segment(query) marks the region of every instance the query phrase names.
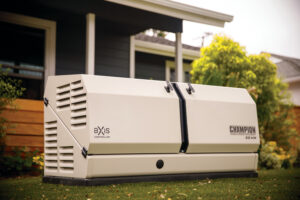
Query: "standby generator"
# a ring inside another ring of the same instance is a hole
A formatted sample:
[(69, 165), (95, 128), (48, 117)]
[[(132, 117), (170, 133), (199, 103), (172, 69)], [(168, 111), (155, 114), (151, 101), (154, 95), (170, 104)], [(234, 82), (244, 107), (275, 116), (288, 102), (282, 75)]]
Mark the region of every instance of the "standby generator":
[(63, 75), (48, 77), (44, 97), (44, 151), (45, 155), (44, 182), (86, 185), (141, 181), (157, 181), (190, 179), (212, 177), (256, 176), (258, 158), (259, 134), (256, 105), (246, 89), (159, 81), (89, 75)]

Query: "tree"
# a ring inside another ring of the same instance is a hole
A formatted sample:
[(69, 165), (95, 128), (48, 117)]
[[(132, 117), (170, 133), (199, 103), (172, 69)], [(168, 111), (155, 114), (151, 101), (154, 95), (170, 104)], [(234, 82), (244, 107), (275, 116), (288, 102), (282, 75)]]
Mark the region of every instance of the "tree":
[(236, 42), (225, 36), (216, 35), (210, 45), (201, 49), (201, 57), (192, 63), (191, 78), (192, 83), (211, 85), (246, 88), (256, 103), (258, 112), (259, 127), (261, 136), (266, 141), (277, 141), (278, 145), (287, 150), (289, 149), (289, 138), (295, 135), (297, 131), (293, 128), (294, 122), (294, 116), (292, 110), (293, 106), (290, 100), (290, 95), (287, 90), (288, 86), (287, 84), (277, 77), (277, 66), (269, 60), (270, 55), (264, 53), (257, 55), (247, 55), (245, 48), (241, 46)]

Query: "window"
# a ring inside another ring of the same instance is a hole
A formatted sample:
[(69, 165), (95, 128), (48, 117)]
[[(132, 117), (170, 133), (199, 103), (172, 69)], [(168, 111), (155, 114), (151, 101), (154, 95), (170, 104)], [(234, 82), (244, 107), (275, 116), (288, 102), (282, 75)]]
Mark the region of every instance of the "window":
[(23, 86), (27, 90), (22, 98), (35, 99), (41, 99), (43, 95), (44, 83), (44, 77), (55, 74), (56, 25), (55, 21), (48, 20), (0, 11), (0, 27), (1, 35), (0, 42), (1, 46), (0, 51), (0, 65), (2, 66), (1, 70), (5, 70), (9, 76), (23, 80)]
[(1, 46), (0, 51), (0, 60), (1, 70), (7, 73), (8, 76), (18, 79), (22, 81), (22, 87), (26, 88), (24, 95), (20, 98), (31, 99), (42, 99), (43, 94), (44, 82), (44, 50), (45, 32), (44, 30), (31, 28), (19, 25), (2, 22), (0, 22), (0, 30), (2, 35), (0, 38), (0, 42)]
[[(175, 75), (176, 77), (175, 68), (175, 62), (173, 61), (167, 60), (166, 63), (166, 80), (173, 82), (176, 80)], [(183, 65), (183, 74), (184, 72), (183, 76), (184, 80), (182, 81), (186, 82), (190, 82), (190, 73), (189, 73), (192, 68), (190, 64), (191, 63), (188, 63), (184, 62)]]

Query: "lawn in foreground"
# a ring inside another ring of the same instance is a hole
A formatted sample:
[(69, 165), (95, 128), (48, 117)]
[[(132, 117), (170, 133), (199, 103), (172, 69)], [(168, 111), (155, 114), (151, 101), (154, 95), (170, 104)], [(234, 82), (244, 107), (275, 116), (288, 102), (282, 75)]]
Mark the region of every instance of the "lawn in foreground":
[(157, 183), (158, 182), (122, 184), (103, 186), (91, 186), (87, 187), (79, 186), (68, 186), (49, 184), (45, 184), (41, 182), (41, 177), (29, 177), (4, 179), (0, 180), (0, 199), (88, 199), (164, 199), (168, 200), (183, 199), (265, 199), (300, 199), (300, 169), (292, 169), (290, 170), (263, 170), (259, 171), (259, 178), (235, 178), (206, 180), (190, 181), (180, 181)]

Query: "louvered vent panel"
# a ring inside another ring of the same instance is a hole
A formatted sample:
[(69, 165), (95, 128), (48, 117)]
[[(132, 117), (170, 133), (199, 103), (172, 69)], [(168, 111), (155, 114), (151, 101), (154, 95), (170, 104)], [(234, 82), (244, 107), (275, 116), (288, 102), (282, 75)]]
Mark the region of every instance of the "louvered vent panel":
[(60, 146), (59, 149), (59, 168), (60, 172), (67, 173), (73, 173), (74, 169), (74, 159), (73, 150), (73, 146)]
[(87, 101), (86, 97), (86, 93), (84, 90), (81, 80), (74, 82), (71, 83), (71, 124), (72, 128), (85, 128), (86, 126), (87, 121), (85, 120), (87, 119), (86, 112), (86, 101)]
[(69, 109), (70, 107), (70, 84), (67, 84), (57, 87), (57, 91), (56, 102), (57, 108), (58, 110)]
[(57, 121), (48, 121), (50, 122), (45, 122), (45, 169), (49, 171), (57, 172), (58, 168), (58, 161), (57, 137)]

